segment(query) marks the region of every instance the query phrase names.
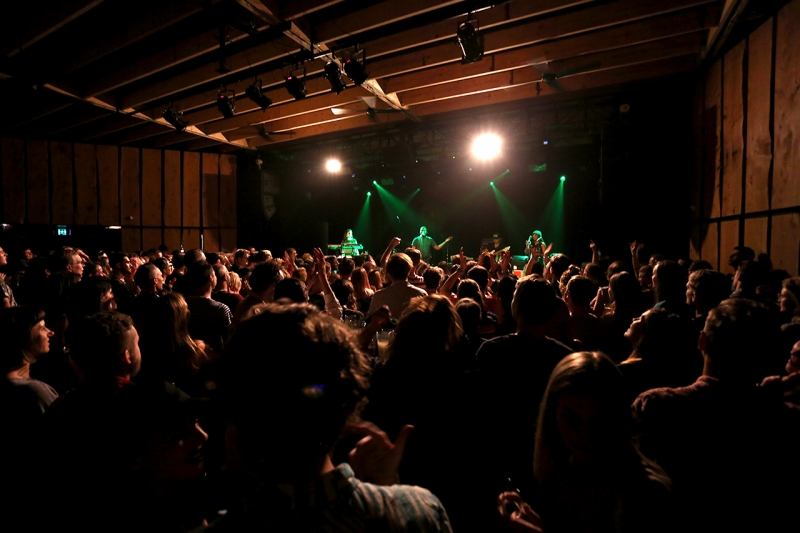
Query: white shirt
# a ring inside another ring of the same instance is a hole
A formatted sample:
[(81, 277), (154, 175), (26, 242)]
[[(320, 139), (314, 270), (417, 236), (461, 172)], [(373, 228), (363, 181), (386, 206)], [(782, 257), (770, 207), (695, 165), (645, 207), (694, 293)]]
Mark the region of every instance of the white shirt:
[(372, 299), (369, 309), (369, 313), (373, 313), (383, 305), (387, 305), (391, 311), (392, 317), (399, 318), (408, 306), (412, 298), (427, 296), (427, 293), (423, 290), (410, 284), (406, 279), (401, 281), (395, 281), (388, 287), (380, 290), (375, 293)]

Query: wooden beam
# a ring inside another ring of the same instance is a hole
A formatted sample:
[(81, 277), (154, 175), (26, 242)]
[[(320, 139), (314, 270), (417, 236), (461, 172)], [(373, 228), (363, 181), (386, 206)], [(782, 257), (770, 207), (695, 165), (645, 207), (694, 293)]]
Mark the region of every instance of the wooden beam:
[(112, 134), (126, 129), (141, 125), (143, 121), (124, 115), (112, 115), (105, 119), (88, 124), (81, 128), (75, 128), (67, 132), (72, 140), (84, 142), (100, 137)]
[[(692, 56), (655, 61), (648, 64), (609, 70), (564, 78), (560, 84), (568, 91), (579, 91), (596, 87), (628, 83), (650, 78), (661, 77), (691, 70), (696, 64), (696, 58)], [(536, 84), (529, 84), (521, 86), (411, 106), (412, 111), (419, 116), (430, 116), (465, 109), (470, 109), (500, 103), (537, 98)], [(261, 146), (285, 143), (316, 135), (322, 135), (334, 132), (352, 134), (354, 128), (368, 127), (369, 117), (361, 117), (354, 119), (304, 128), (291, 138), (268, 141), (258, 138), (248, 139), (248, 146)], [(555, 98), (567, 93), (557, 93), (553, 89), (542, 85), (539, 97), (550, 96)], [(383, 116), (403, 118), (400, 114)], [(396, 122), (398, 118), (384, 122)]]
[(275, 141), (266, 140), (260, 137), (256, 137), (248, 141), (249, 147), (263, 146), (335, 132), (347, 131), (352, 134), (351, 130), (363, 127), (371, 128), (407, 119), (404, 114), (393, 114), (377, 115), (375, 119), (366, 115), (362, 116), (350, 117), (344, 120), (312, 126), (298, 131), (295, 135), (283, 137), (275, 137)]
[(362, 96), (369, 96), (371, 93), (360, 87), (348, 89), (338, 95), (331, 93), (314, 98), (308, 98), (283, 105), (271, 107), (265, 110), (215, 122), (204, 125), (203, 128), (208, 134), (233, 130), (239, 127), (253, 125), (324, 109), (328, 109), (358, 102)]
[(711, 18), (703, 16), (704, 8), (654, 18), (550, 42), (542, 43), (488, 55), (481, 61), (465, 65), (458, 63), (452, 63), (379, 79), (385, 90), (398, 93), (405, 91), (516, 68), (532, 64), (542, 64), (600, 51), (609, 50), (684, 35), (702, 36), (705, 30), (713, 23)]
[(97, 139), (96, 142), (103, 144), (124, 145), (133, 143), (147, 138), (170, 132), (170, 127), (161, 123), (143, 123), (139, 126), (125, 130), (119, 133), (103, 136)]

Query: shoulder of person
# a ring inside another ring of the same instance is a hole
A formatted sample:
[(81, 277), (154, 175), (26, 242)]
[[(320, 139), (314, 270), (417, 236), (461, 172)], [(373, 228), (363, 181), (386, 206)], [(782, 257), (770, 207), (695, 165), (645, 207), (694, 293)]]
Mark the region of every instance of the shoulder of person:
[(380, 514), (395, 527), (410, 531), (451, 533), (452, 529), (446, 511), (438, 498), (428, 490), (419, 486), (403, 485), (381, 486), (365, 483), (359, 483), (359, 487), (367, 507), (371, 507), (377, 503), (379, 509), (370, 509), (371, 513)]

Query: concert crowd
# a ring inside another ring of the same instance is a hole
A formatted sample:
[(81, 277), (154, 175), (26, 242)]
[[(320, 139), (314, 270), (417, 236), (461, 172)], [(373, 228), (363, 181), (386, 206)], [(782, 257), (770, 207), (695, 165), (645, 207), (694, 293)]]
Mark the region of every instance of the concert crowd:
[(4, 531), (339, 532), (550, 532), (796, 531), (800, 525), (795, 509), (800, 498), (800, 276), (772, 268), (769, 257), (742, 246), (728, 252), (732, 276), (714, 270), (709, 262), (659, 256), (634, 241), (626, 258), (608, 258), (591, 242), (584, 265), (536, 244), (526, 264), (516, 270), (509, 250), (486, 251), (472, 261), (462, 253), (438, 264), (393, 238), (382, 255), (326, 256), (319, 248), (307, 252), (240, 249), (233, 253), (154, 249), (132, 253), (105, 253), (69, 248), (0, 250), (0, 398)]

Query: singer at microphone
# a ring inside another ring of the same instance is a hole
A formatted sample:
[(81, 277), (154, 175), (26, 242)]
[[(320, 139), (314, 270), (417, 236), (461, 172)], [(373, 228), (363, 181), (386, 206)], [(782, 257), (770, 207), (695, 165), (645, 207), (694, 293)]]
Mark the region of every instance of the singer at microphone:
[(431, 264), (433, 250), (439, 250), (447, 244), (454, 237), (450, 236), (440, 244), (436, 244), (433, 238), (429, 237), (427, 234), (427, 228), (423, 225), (420, 229), (420, 235), (416, 237), (412, 240), (411, 246), (416, 249), (420, 250), (421, 257), (424, 262)]

